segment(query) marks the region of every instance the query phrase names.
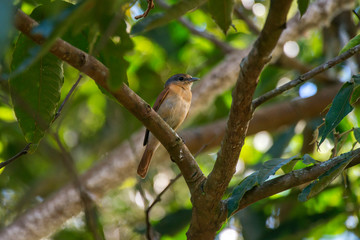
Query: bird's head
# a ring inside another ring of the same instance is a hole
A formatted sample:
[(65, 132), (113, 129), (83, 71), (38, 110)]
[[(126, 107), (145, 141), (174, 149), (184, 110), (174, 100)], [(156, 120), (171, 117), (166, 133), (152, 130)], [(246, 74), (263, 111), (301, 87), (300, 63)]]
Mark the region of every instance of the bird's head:
[(173, 83), (178, 84), (186, 84), (192, 85), (193, 82), (199, 80), (199, 78), (193, 77), (191, 75), (185, 74), (175, 74), (166, 81), (165, 86), (166, 87)]

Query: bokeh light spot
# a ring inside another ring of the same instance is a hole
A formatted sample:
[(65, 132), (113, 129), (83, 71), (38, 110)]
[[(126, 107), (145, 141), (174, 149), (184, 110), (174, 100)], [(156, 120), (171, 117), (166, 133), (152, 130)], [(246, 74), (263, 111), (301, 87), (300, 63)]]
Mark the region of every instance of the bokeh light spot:
[(299, 94), (301, 98), (307, 98), (312, 96), (316, 94), (317, 92), (317, 87), (314, 83), (308, 82), (307, 82), (301, 86), (299, 90)]
[(295, 58), (299, 53), (300, 49), (298, 44), (296, 43), (298, 42), (292, 41), (287, 41), (284, 45), (283, 50), (286, 56), (288, 56), (290, 58)]

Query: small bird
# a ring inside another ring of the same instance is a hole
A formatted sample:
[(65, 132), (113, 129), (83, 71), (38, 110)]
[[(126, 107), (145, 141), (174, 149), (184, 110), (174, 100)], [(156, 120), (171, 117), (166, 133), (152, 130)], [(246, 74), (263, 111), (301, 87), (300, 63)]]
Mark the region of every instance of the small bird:
[[(199, 78), (193, 77), (187, 74), (176, 74), (171, 77), (166, 81), (164, 90), (160, 93), (155, 102), (153, 108), (164, 120), (169, 126), (175, 130), (180, 126), (187, 116), (191, 103), (192, 96), (191, 87), (194, 81), (200, 80)], [(160, 145), (160, 142), (151, 134), (147, 128), (146, 130), (143, 146), (147, 145), (140, 162), (138, 167), (137, 172), (140, 177), (145, 178), (153, 155), (156, 150)]]

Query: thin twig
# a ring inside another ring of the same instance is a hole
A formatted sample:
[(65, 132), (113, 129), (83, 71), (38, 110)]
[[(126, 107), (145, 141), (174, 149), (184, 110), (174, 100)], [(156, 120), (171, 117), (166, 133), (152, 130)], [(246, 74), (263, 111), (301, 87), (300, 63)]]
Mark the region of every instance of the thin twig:
[(31, 143), (28, 143), (24, 148), (23, 150), (16, 154), (16, 155), (5, 161), (0, 163), (0, 169), (1, 169), (9, 164), (13, 161), (17, 159), (23, 155), (27, 154), (29, 149), (31, 145)]
[(245, 15), (239, 7), (235, 7), (234, 10), (234, 12), (237, 17), (245, 22), (249, 29), (253, 34), (258, 35), (260, 34), (260, 29)]
[(140, 15), (135, 16), (135, 20), (136, 18), (137, 20), (141, 18), (145, 18), (148, 14), (153, 7), (154, 9), (154, 5), (153, 0), (147, 0), (148, 4), (146, 11), (142, 14)]
[(65, 98), (55, 115), (53, 121), (52, 119), (52, 123), (59, 117), (63, 108), (67, 102), (78, 85), (83, 76), (81, 75), (83, 74), (79, 74), (79, 76), (77, 80), (68, 93)]
[(360, 45), (357, 45), (340, 55), (317, 67), (306, 73), (301, 75), (297, 78), (277, 88), (272, 90), (253, 100), (252, 103), (253, 109), (254, 109), (265, 102), (275, 97), (292, 88), (297, 86), (302, 83), (312, 78), (316, 75), (323, 72), (328, 69), (344, 61), (360, 51)]
[(79, 192), (81, 200), (82, 200), (84, 207), (85, 216), (88, 229), (92, 233), (94, 240), (104, 240), (104, 234), (99, 226), (98, 227), (97, 220), (96, 205), (93, 199), (90, 194), (86, 189), (86, 188), (81, 181), (76, 169), (74, 160), (69, 152), (65, 148), (61, 142), (59, 138), (58, 133), (54, 133), (53, 136), (60, 149), (63, 156), (63, 160), (64, 165), (74, 180), (74, 183)]
[[(215, 36), (207, 32), (203, 31), (199, 31), (190, 21), (183, 17), (181, 17), (177, 20), (192, 33), (195, 35), (199, 36), (206, 39), (210, 41), (216, 46), (220, 48), (225, 54), (232, 52), (234, 52), (236, 49), (225, 42), (220, 40)], [(157, 0), (157, 5), (165, 9), (169, 9), (169, 5), (168, 5), (162, 0)]]

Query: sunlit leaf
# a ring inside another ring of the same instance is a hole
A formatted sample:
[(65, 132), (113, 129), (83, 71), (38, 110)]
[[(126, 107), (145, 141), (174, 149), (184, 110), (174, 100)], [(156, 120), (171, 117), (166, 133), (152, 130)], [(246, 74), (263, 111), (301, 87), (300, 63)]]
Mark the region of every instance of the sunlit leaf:
[(309, 5), (309, 0), (297, 0), (298, 8), (301, 16), (303, 16), (305, 13)]
[(336, 177), (340, 175), (352, 159), (352, 155), (347, 154), (346, 156), (344, 153), (344, 159), (332, 168), (323, 174), (317, 179), (310, 184), (299, 194), (298, 199), (303, 202), (311, 198), (316, 195), (329, 185)]
[(173, 5), (163, 13), (159, 13), (147, 16), (147, 17), (139, 21), (134, 25), (133, 25), (131, 30), (131, 34), (139, 34), (137, 33), (148, 31), (155, 28), (166, 24), (169, 22), (182, 16), (188, 12), (198, 7), (207, 1), (205, 0), (182, 0)]
[(319, 143), (319, 147), (321, 145), (331, 131), (335, 128), (336, 128), (343, 118), (353, 110), (353, 108), (349, 103), (352, 93), (354, 89), (354, 83), (350, 82), (346, 82), (339, 91), (337, 95), (336, 95), (328, 112), (326, 115), (325, 120), (325, 124), (320, 130), (320, 134), (321, 139)]
[[(39, 142), (44, 135), (45, 131), (49, 128), (50, 124), (54, 117), (56, 108), (60, 98), (60, 90), (63, 83), (63, 76), (62, 61), (50, 54), (46, 54), (38, 61), (21, 73), (10, 79), (11, 96), (15, 113), (26, 140), (29, 143), (33, 143), (30, 151), (34, 151)], [(14, 71), (23, 63), (23, 59), (27, 58), (27, 53), (35, 44), (24, 35), (20, 35), (15, 48), (11, 65), (11, 70)]]
[(212, 17), (225, 34), (228, 30), (232, 22), (232, 15), (234, 4), (234, 0), (225, 0), (221, 1), (215, 0), (209, 0), (209, 11)]
[(360, 44), (360, 34), (358, 35), (357, 35), (354, 37), (343, 47), (339, 53), (339, 55), (345, 52), (359, 44)]

